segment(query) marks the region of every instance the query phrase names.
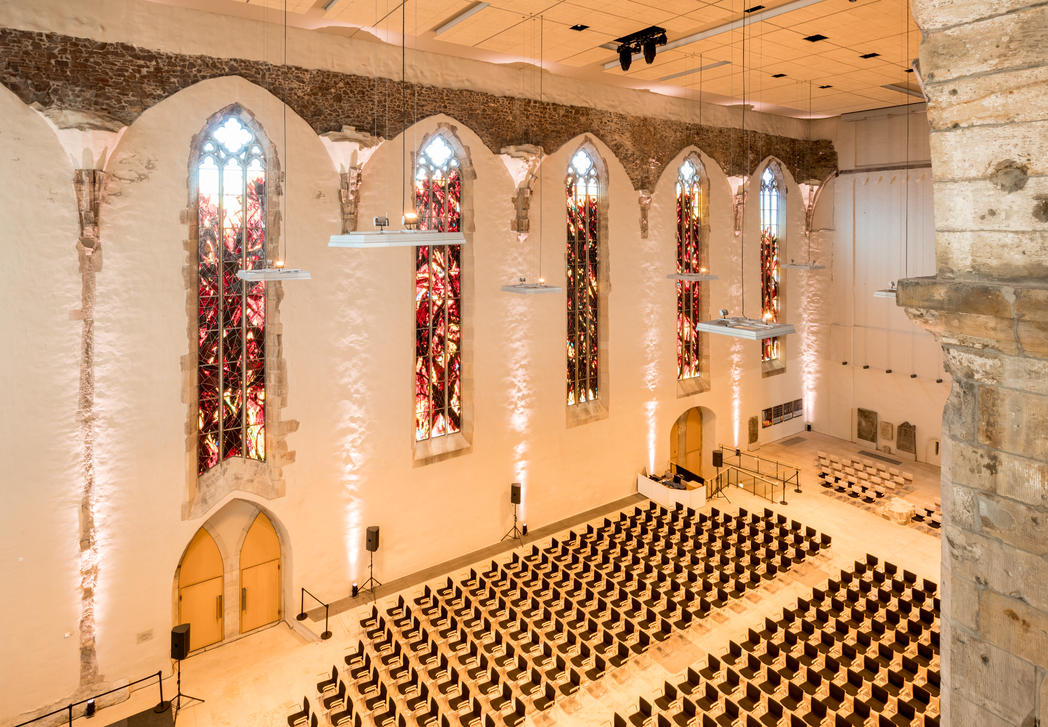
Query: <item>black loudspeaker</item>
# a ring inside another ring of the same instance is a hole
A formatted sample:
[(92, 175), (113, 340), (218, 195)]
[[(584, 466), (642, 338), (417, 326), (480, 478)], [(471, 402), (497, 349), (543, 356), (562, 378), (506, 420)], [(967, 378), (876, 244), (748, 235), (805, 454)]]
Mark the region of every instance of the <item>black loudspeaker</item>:
[(370, 552), (376, 552), (379, 547), (379, 526), (368, 526), (366, 532), (366, 549)]
[(712, 463), (713, 467), (718, 468), (723, 467), (723, 454), (721, 450), (717, 450), (712, 453)]
[(171, 658), (179, 661), (184, 659), (188, 656), (190, 641), (190, 623), (186, 623), (174, 626), (171, 631)]
[(521, 483), (511, 483), (511, 504), (521, 504)]

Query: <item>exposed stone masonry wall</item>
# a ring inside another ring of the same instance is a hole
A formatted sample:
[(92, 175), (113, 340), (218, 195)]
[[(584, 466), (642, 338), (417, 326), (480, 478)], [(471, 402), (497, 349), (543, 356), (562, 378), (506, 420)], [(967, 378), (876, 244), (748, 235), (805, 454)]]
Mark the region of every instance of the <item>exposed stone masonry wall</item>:
[(1048, 5), (1024, 0), (983, 3), (935, 0), (913, 0), (914, 15), (925, 34), (920, 56), (928, 93), (935, 195), (937, 277), (902, 281), (898, 298), (911, 316), (939, 338), (954, 385), (944, 414), (943, 501), (945, 520), (943, 544), (943, 724), (967, 727), (1048, 727), (1048, 141)]
[(748, 131), (744, 137), (738, 129), (709, 126), (474, 91), (392, 81), (325, 70), (280, 66), (252, 60), (159, 52), (121, 43), (108, 43), (56, 34), (0, 28), (0, 81), (26, 102), (50, 110), (73, 110), (99, 115), (127, 125), (149, 107), (178, 91), (206, 79), (235, 74), (261, 86), (288, 103), (318, 134), (339, 131), (346, 125), (390, 139), (402, 130), (402, 99), (407, 101), (406, 123), (435, 114), (447, 114), (473, 129), (495, 154), (507, 146), (531, 143), (551, 152), (582, 133), (593, 133), (608, 145), (624, 165), (636, 189), (651, 190), (666, 163), (682, 149), (693, 143), (714, 159), (728, 175), (750, 174), (765, 156), (774, 155), (785, 163), (799, 182), (825, 179), (837, 167), (837, 156), (830, 140), (811, 141)]

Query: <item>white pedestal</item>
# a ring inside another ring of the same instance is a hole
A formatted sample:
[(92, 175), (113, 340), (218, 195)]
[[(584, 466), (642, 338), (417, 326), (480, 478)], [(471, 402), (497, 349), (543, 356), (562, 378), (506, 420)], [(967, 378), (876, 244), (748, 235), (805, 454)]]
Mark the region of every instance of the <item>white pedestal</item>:
[(705, 485), (692, 485), (694, 489), (679, 490), (668, 487), (658, 481), (638, 473), (637, 482), (637, 488), (638, 492), (666, 508), (673, 509), (678, 502), (684, 506), (699, 510), (706, 502), (706, 490)]

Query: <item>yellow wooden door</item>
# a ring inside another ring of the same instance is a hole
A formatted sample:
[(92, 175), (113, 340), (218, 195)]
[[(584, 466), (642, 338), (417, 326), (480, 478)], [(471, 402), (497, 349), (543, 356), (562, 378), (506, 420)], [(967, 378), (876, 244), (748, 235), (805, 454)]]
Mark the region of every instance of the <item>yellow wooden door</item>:
[(702, 471), (702, 416), (700, 410), (696, 408), (687, 412), (685, 443), (684, 466), (689, 470), (697, 475), (701, 475)]
[(224, 635), (223, 598), (224, 579), (221, 555), (215, 542), (208, 532), (202, 528), (196, 534), (184, 554), (179, 570), (178, 623), (190, 623), (190, 651), (221, 641)]
[(281, 617), (281, 585), (279, 540), (270, 520), (263, 513), (259, 513), (246, 536), (240, 555), (240, 629), (242, 633), (276, 621)]
[(679, 459), (680, 455), (680, 431), (679, 427), (680, 423), (680, 418), (672, 426), (670, 434), (670, 462), (673, 464), (681, 464), (683, 467), (683, 462)]

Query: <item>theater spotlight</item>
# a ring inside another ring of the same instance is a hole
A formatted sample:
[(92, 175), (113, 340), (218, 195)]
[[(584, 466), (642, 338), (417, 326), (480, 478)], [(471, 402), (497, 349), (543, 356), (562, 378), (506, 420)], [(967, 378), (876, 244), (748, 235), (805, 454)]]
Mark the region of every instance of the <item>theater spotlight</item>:
[(643, 56), (646, 63), (650, 64), (654, 61), (656, 54), (656, 47), (654, 39), (648, 39), (643, 44)]
[(632, 60), (632, 46), (628, 44), (623, 44), (618, 47), (619, 65), (624, 72), (629, 70)]

